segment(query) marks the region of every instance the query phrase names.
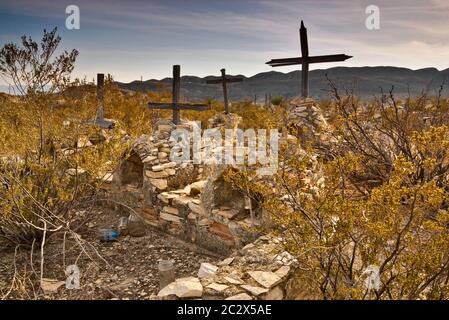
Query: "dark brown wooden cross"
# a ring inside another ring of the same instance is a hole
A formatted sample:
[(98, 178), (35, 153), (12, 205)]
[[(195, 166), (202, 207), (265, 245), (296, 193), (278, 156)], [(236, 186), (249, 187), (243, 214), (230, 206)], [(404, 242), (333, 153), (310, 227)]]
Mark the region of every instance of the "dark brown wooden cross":
[(304, 25), (302, 20), (299, 32), (300, 32), (301, 57), (290, 58), (280, 59), (273, 59), (265, 64), (267, 64), (273, 67), (286, 66), (300, 64), (302, 65), (302, 96), (307, 99), (309, 92), (309, 79), (308, 75), (309, 71), (309, 64), (314, 63), (336, 62), (340, 61), (344, 61), (352, 57), (344, 54), (327, 55), (319, 56), (309, 56), (307, 33), (307, 30)]
[(211, 80), (206, 81), (207, 84), (222, 84), (223, 88), (224, 104), (225, 114), (229, 114), (229, 107), (227, 89), (227, 83), (243, 82), (243, 78), (239, 77), (229, 78), (226, 77), (225, 68), (221, 69), (221, 79)]
[(94, 124), (102, 128), (106, 129), (110, 129), (114, 128), (115, 124), (113, 121), (108, 120), (104, 118), (104, 74), (98, 72), (97, 77), (97, 98), (98, 106), (96, 116), (94, 120), (93, 121)]
[(97, 115), (97, 119), (99, 119), (103, 120), (104, 118), (104, 74), (101, 73), (97, 73), (97, 88), (96, 86), (97, 92), (97, 100), (98, 104)]
[(180, 102), (180, 65), (173, 65), (173, 78), (172, 99), (172, 103), (163, 103), (149, 102), (147, 106), (151, 109), (173, 109), (173, 116), (172, 120), (174, 124), (178, 125), (180, 122), (180, 110), (191, 110), (202, 111), (210, 109), (210, 104), (206, 105), (207, 104), (180, 103)]

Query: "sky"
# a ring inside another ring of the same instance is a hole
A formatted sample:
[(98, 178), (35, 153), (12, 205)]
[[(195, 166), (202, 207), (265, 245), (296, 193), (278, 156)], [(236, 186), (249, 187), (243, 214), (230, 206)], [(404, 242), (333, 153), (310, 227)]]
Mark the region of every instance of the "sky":
[[(298, 29), (302, 18), (308, 30), (309, 48), (310, 55), (345, 53), (354, 57), (344, 62), (311, 65), (311, 69), (324, 68), (335, 66), (372, 66), (387, 65), (417, 69), (436, 66), (440, 71), (449, 67), (449, 0), (284, 0), (277, 1), (255, 0), (130, 0), (126, 1), (64, 0), (0, 0), (0, 47), (9, 42), (18, 42), (21, 35), (29, 35), (36, 40), (40, 39), (43, 29), (51, 30), (55, 26), (62, 38), (61, 48), (67, 50), (75, 48), (80, 52), (74, 72), (75, 77), (93, 79), (97, 72), (113, 74), (115, 80), (124, 82), (171, 77), (173, 64), (181, 64), (181, 74), (198, 76), (219, 75), (221, 68), (226, 68), (228, 74), (242, 74), (248, 76), (273, 70), (266, 62), (273, 58), (283, 58), (300, 56), (300, 50)], [(80, 10), (80, 30), (68, 30), (65, 26), (67, 15), (65, 11), (68, 5), (77, 5)], [(365, 22), (369, 14), (365, 12), (367, 5), (376, 5), (380, 11), (380, 30), (366, 29)], [(289, 72), (300, 67), (299, 66), (274, 68), (278, 71)], [(0, 79), (0, 85), (5, 85), (4, 80)]]

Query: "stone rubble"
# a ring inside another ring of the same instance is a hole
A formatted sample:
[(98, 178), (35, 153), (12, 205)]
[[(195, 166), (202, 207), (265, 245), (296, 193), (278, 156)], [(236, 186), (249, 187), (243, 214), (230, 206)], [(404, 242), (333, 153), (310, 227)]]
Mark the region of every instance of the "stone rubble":
[[(283, 242), (282, 238), (269, 234), (258, 238), (254, 243), (245, 250), (239, 250), (234, 252), (230, 257), (226, 258), (215, 266), (209, 263), (205, 263), (201, 264), (196, 280), (202, 285), (203, 290), (201, 296), (194, 296), (206, 300), (213, 299), (238, 300), (281, 300), (286, 296), (289, 287), (288, 283), (297, 265), (297, 261), (283, 248)], [(175, 289), (179, 289), (179, 284), (175, 284), (179, 279), (170, 286), (170, 290), (164, 288), (154, 299), (159, 299), (169, 296), (168, 291), (172, 296)], [(203, 274), (206, 265), (208, 269), (214, 269), (213, 273), (204, 278)], [(280, 255), (287, 258), (283, 261), (276, 259)], [(265, 259), (253, 259), (262, 255)]]
[[(192, 160), (179, 163), (170, 160), (172, 154), (181, 152), (171, 138), (171, 132), (175, 129), (187, 129), (192, 135), (197, 124), (193, 122), (183, 122), (177, 126), (167, 122), (157, 124), (157, 130), (151, 135), (143, 135), (136, 142), (129, 157), (123, 161), (118, 171), (113, 176), (111, 184), (112, 195), (116, 203), (124, 203), (148, 225), (178, 238), (227, 257), (215, 265), (202, 263), (198, 271), (198, 277), (180, 278), (163, 288), (153, 299), (193, 298), (242, 300), (261, 299), (282, 299), (287, 295), (288, 283), (296, 267), (296, 261), (290, 253), (284, 250), (282, 237), (271, 234), (260, 236), (260, 232), (254, 226), (263, 226), (265, 219), (262, 209), (224, 180), (223, 175), (228, 166), (213, 164), (194, 164)], [(220, 129), (238, 127), (239, 118), (232, 115), (218, 115), (209, 121), (209, 127)], [(304, 110), (315, 115), (312, 102), (305, 105), (300, 105), (298, 116), (305, 117)], [(202, 147), (204, 151), (211, 147), (212, 143)], [(116, 206), (116, 210), (126, 210), (121, 206)], [(255, 214), (250, 218), (250, 211)]]
[[(151, 135), (144, 135), (139, 138), (132, 149), (131, 155), (123, 161), (119, 169), (113, 176), (112, 181), (111, 193), (116, 203), (124, 203), (142, 218), (145, 223), (184, 240), (191, 242), (214, 252), (226, 254), (256, 238), (257, 232), (252, 229), (254, 223), (248, 219), (249, 211), (244, 202), (241, 194), (236, 194), (228, 199), (228, 205), (221, 205), (222, 200), (217, 200), (213, 194), (220, 193), (216, 188), (224, 188), (224, 192), (232, 187), (224, 185), (220, 178), (223, 168), (217, 168), (217, 174), (212, 173), (214, 169), (208, 167), (206, 173), (202, 165), (184, 161), (179, 164), (169, 159), (168, 155), (175, 151), (176, 141), (172, 141), (170, 137), (172, 130), (180, 128), (187, 129), (192, 135), (196, 122), (184, 122), (177, 126), (167, 123), (158, 124), (156, 131)], [(231, 124), (226, 125), (236, 126), (236, 120), (232, 118)], [(115, 205), (116, 210), (124, 210), (123, 206)], [(202, 203), (206, 198), (208, 202), (207, 207)], [(231, 208), (232, 204), (238, 208)]]

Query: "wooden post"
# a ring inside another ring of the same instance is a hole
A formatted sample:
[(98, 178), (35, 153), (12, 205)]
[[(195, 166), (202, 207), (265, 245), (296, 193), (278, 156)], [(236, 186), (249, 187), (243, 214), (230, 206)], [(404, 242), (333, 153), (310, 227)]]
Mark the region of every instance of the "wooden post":
[(97, 100), (99, 105), (97, 111), (97, 120), (103, 120), (104, 118), (104, 74), (102, 73), (97, 73)]
[(308, 97), (309, 89), (309, 82), (308, 78), (309, 68), (309, 64), (308, 60), (309, 56), (308, 43), (307, 34), (307, 30), (304, 25), (303, 21), (301, 21), (300, 32), (300, 41), (302, 57), (303, 61), (302, 66), (302, 95), (303, 99)]
[(222, 70), (221, 68), (221, 73), (223, 90), (224, 102), (224, 106), (225, 114), (228, 114), (229, 112), (228, 97), (227, 92), (226, 79), (226, 75), (224, 67)]
[(174, 65), (173, 68), (173, 93), (172, 91), (173, 99), (173, 106), (174, 104), (173, 113), (173, 121), (176, 126), (180, 123), (180, 112), (178, 106), (178, 105), (180, 98), (180, 65)]

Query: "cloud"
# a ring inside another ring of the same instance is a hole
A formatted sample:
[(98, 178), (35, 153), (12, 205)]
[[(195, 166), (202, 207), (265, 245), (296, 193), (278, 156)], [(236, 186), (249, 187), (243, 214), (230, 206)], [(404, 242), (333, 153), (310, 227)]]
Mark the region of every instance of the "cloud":
[[(449, 0), (399, 0), (395, 1), (379, 0), (296, 0), (273, 1), (264, 0), (220, 1), (216, 0), (166, 1), (120, 0), (100, 1), (76, 0), (81, 10), (81, 30), (77, 32), (62, 31), (64, 43), (71, 47), (75, 46), (81, 53), (76, 70), (79, 74), (89, 74), (93, 68), (110, 69), (120, 80), (127, 81), (140, 77), (133, 74), (148, 70), (152, 77), (162, 77), (170, 74), (171, 63), (184, 63), (184, 71), (199, 75), (214, 74), (222, 65), (247, 75), (271, 69), (263, 64), (271, 58), (299, 56), (299, 20), (304, 19), (308, 30), (311, 55), (343, 53), (355, 56), (341, 65), (348, 66), (375, 65), (397, 65), (413, 68), (432, 66), (444, 69), (449, 51)], [(46, 26), (49, 20), (63, 22), (65, 18), (65, 6), (72, 3), (65, 1), (44, 0), (38, 1), (17, 0), (13, 2), (0, 1), (5, 18), (9, 15), (32, 17)], [(381, 17), (381, 30), (371, 32), (365, 28), (365, 7), (370, 4), (379, 5)], [(14, 29), (2, 33), (0, 40), (14, 40)], [(275, 69), (288, 72), (299, 67)], [(336, 64), (314, 66), (320, 68)]]

